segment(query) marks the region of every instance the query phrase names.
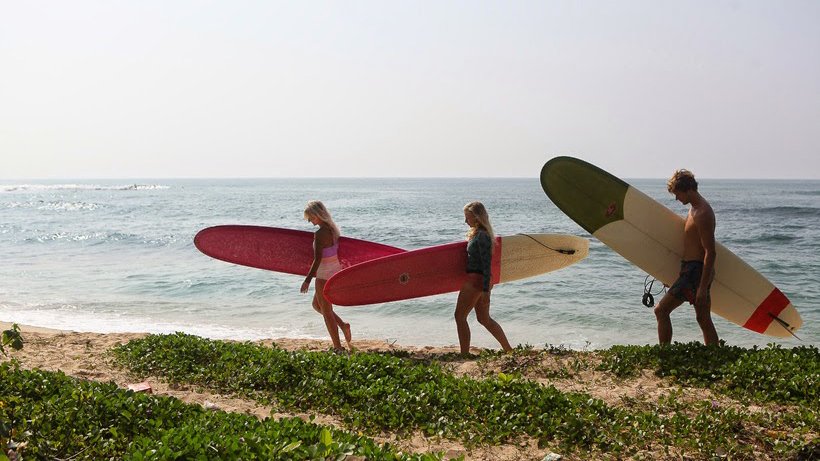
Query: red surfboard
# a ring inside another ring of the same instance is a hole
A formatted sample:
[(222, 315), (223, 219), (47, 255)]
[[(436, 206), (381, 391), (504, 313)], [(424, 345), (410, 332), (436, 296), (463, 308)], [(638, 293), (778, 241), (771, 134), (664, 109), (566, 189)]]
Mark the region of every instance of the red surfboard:
[[(198, 232), (194, 239), (195, 246), (203, 253), (213, 258), (235, 264), (279, 272), (306, 276), (314, 259), (313, 240), (315, 235), (311, 232), (271, 227), (244, 225), (221, 225), (204, 229)], [(370, 260), (404, 252), (405, 250), (391, 246), (342, 236), (339, 241), (338, 257), (343, 268)]]
[[(358, 266), (355, 271), (346, 270), (338, 272), (327, 281), (324, 291), (325, 297), (334, 304), (344, 306), (373, 304), (414, 298), (459, 291), (466, 277), (466, 241), (462, 241), (405, 252), (401, 254), (402, 258), (397, 260), (391, 256), (370, 261), (370, 263)], [(499, 276), (501, 239), (496, 237), (496, 245), (492, 261), (492, 284), (498, 283)]]
[[(466, 241), (452, 243), (410, 251), (368, 261), (336, 273), (327, 282), (324, 289), (325, 296), (332, 304), (344, 306), (364, 305), (409, 299), (459, 291), (466, 277)], [(561, 269), (584, 259), (588, 254), (589, 241), (585, 238), (563, 234), (518, 234), (497, 237), (491, 265), (491, 281), (494, 285), (536, 276)]]

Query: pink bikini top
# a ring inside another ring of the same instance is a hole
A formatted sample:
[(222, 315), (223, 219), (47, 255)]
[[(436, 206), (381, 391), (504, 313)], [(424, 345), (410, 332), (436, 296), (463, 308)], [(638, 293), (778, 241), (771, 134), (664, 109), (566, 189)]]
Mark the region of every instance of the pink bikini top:
[(338, 241), (331, 246), (322, 249), (322, 259), (326, 258), (336, 256), (338, 252)]

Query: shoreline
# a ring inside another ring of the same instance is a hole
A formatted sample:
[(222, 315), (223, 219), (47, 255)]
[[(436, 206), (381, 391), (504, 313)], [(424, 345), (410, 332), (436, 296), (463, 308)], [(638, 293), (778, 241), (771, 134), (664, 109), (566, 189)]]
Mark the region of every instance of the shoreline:
[[(36, 337), (67, 337), (76, 336), (86, 338), (109, 338), (123, 342), (157, 333), (141, 332), (109, 332), (105, 333), (51, 328), (22, 324), (17, 324), (24, 340), (24, 349), (27, 335), (32, 335)], [(354, 350), (369, 351), (401, 351), (438, 354), (459, 353), (459, 346), (455, 344), (443, 346), (420, 346), (399, 344), (385, 339), (374, 339), (370, 338), (358, 339), (354, 338), (351, 343)], [(254, 340), (234, 339), (230, 338), (222, 339), (213, 339), (220, 341), (235, 341), (269, 345), (273, 343), (284, 349), (291, 350), (303, 349), (313, 351), (329, 350), (333, 347), (330, 339), (307, 338), (292, 338), (281, 337), (277, 338), (265, 338)], [(12, 328), (14, 322), (0, 321), (0, 332)], [(471, 351), (476, 354), (484, 350), (491, 350), (494, 348), (485, 348), (471, 345)]]

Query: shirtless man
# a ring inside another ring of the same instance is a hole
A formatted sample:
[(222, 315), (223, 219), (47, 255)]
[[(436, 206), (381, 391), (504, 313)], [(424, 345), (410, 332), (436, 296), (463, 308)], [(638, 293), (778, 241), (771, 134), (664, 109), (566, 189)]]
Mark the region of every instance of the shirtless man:
[(699, 194), (697, 182), (690, 171), (682, 169), (675, 172), (667, 183), (668, 191), (675, 195), (675, 199), (686, 205), (691, 205), (684, 227), (684, 248), (679, 277), (654, 309), (657, 320), (659, 344), (670, 344), (673, 332), (670, 317), (672, 311), (686, 301), (694, 306), (698, 323), (703, 333), (705, 345), (718, 344), (719, 340), (711, 318), (711, 310), (710, 287), (714, 276), (715, 252), (715, 214), (709, 203)]

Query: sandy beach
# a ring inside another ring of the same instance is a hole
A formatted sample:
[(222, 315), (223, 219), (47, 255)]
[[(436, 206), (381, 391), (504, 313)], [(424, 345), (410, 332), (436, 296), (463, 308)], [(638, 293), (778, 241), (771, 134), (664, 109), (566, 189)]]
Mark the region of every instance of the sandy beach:
[[(560, 353), (501, 357), (477, 363), (477, 359), (456, 358), (457, 347), (402, 347), (382, 341), (354, 339), (353, 346), (359, 351), (405, 351), (415, 358), (441, 358), (446, 353), (446, 366), (456, 375), (478, 378), (490, 376), (511, 368), (535, 370), (528, 378), (545, 385), (552, 385), (564, 392), (580, 392), (605, 401), (608, 405), (623, 406), (628, 402), (655, 402), (671, 393), (680, 393), (679, 400), (693, 403), (708, 400), (727, 407), (740, 407), (741, 403), (704, 389), (676, 385), (645, 370), (637, 378), (619, 379), (609, 373), (593, 371), (594, 367), (587, 366), (576, 373), (560, 373), (579, 361), (588, 364), (597, 360), (592, 353), (566, 350)], [(214, 393), (192, 386), (171, 385), (156, 377), (136, 377), (113, 365), (107, 351), (117, 345), (146, 335), (142, 333), (116, 333), (108, 334), (54, 330), (29, 326), (20, 326), (24, 342), (23, 350), (9, 351), (9, 358), (16, 358), (22, 367), (58, 371), (82, 379), (114, 383), (123, 388), (147, 382), (153, 393), (173, 396), (183, 401), (225, 411), (252, 414), (260, 418), (271, 417), (298, 416), (304, 419), (314, 416), (316, 423), (343, 427), (336, 417), (319, 414), (283, 414), (249, 400)], [(373, 438), (379, 442), (388, 442), (409, 452), (443, 451), (450, 457), (464, 456), (470, 460), (540, 460), (553, 452), (548, 448), (538, 448), (536, 441), (523, 439), (504, 445), (466, 448), (457, 441), (427, 438), (419, 434), (399, 437), (393, 434), (382, 434)], [(327, 351), (330, 347), (330, 341), (279, 338), (257, 342), (268, 346), (274, 343), (280, 348), (291, 350)], [(12, 326), (0, 321), (0, 331)], [(563, 460), (582, 459), (564, 455)]]

